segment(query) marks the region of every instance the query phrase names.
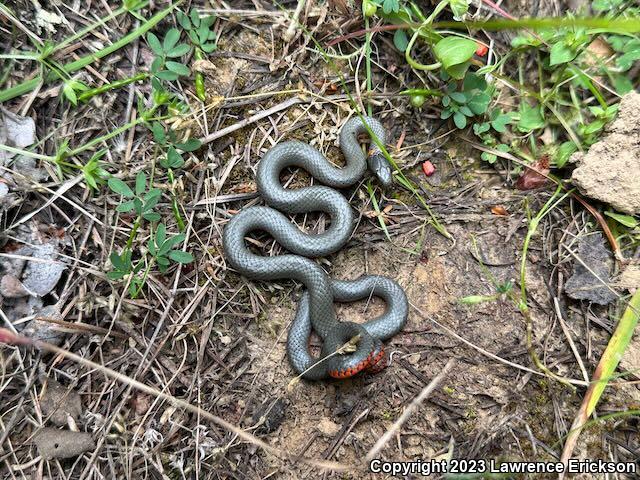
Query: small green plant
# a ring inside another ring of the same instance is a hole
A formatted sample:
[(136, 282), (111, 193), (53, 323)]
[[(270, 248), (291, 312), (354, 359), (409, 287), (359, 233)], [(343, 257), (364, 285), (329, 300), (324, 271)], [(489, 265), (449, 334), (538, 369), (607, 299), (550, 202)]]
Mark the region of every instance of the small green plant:
[[(194, 53), (195, 60), (202, 60), (204, 57), (204, 53), (210, 53), (217, 49), (217, 38), (215, 32), (210, 29), (215, 20), (215, 16), (200, 17), (196, 9), (192, 9), (187, 17), (185, 13), (178, 11), (177, 18), (180, 24), (187, 33), (188, 37), (195, 48)], [(194, 77), (195, 91), (198, 98), (204, 102), (206, 99), (206, 91), (204, 81), (204, 75), (197, 70)]]
[(162, 42), (153, 32), (149, 32), (146, 38), (149, 45), (155, 56), (151, 66), (151, 73), (159, 79), (169, 81), (175, 81), (181, 76), (186, 76), (190, 74), (190, 70), (186, 65), (176, 60), (189, 52), (190, 46), (185, 43), (178, 43), (180, 39), (181, 33), (176, 27), (168, 30)]
[(102, 157), (106, 154), (106, 149), (102, 149), (94, 154), (82, 168), (82, 172), (87, 185), (94, 190), (98, 190), (100, 185), (104, 185), (111, 176), (104, 168), (104, 166), (101, 161)]
[(116, 193), (121, 195), (125, 200), (116, 207), (116, 210), (121, 213), (127, 213), (133, 211), (140, 217), (152, 222), (160, 220), (161, 215), (153, 210), (160, 200), (162, 192), (159, 188), (150, 188), (147, 192), (147, 179), (145, 173), (142, 171), (137, 174), (135, 184), (135, 192), (124, 182), (116, 177), (112, 177), (108, 180), (108, 184), (111, 190)]
[(193, 256), (188, 252), (176, 249), (177, 245), (185, 241), (185, 235), (181, 233), (171, 236), (167, 236), (166, 228), (164, 224), (159, 224), (155, 233), (149, 240), (147, 247), (150, 254), (159, 266), (159, 270), (164, 273), (169, 266), (171, 261), (181, 264), (187, 264), (193, 262)]
[(492, 89), (482, 77), (473, 73), (468, 73), (465, 77), (463, 82), (461, 91), (457, 91), (457, 82), (453, 81), (449, 82), (446, 89), (446, 93), (442, 98), (442, 103), (443, 109), (441, 113), (441, 118), (446, 119), (453, 117), (454, 124), (460, 129), (464, 129), (467, 125), (467, 119), (483, 114), (487, 111), (491, 98)]

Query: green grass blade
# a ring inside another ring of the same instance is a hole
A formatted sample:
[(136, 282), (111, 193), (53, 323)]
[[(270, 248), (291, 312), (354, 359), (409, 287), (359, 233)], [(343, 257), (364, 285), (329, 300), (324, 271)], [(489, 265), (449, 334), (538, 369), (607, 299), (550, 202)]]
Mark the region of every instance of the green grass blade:
[(584, 397), (583, 402), (575, 418), (565, 444), (561, 460), (565, 463), (570, 459), (577, 443), (578, 438), (589, 417), (594, 411), (604, 391), (612, 377), (630, 342), (637, 324), (640, 317), (640, 290), (637, 290), (627, 306), (597, 366), (590, 384)]

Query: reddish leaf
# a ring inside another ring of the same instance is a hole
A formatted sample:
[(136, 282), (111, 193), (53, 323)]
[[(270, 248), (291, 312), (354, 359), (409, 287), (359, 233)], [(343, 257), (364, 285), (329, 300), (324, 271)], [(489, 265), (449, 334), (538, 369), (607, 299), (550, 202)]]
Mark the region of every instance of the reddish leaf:
[(507, 210), (501, 205), (496, 205), (491, 208), (491, 212), (495, 215), (502, 216), (508, 216), (509, 214)]
[(539, 160), (529, 167), (525, 167), (525, 171), (516, 182), (516, 188), (520, 190), (532, 190), (541, 187), (546, 184), (548, 180), (546, 177), (550, 172), (549, 165), (549, 157), (545, 155)]
[(424, 174), (428, 177), (434, 174), (435, 172), (435, 166), (428, 160), (422, 163), (422, 169)]

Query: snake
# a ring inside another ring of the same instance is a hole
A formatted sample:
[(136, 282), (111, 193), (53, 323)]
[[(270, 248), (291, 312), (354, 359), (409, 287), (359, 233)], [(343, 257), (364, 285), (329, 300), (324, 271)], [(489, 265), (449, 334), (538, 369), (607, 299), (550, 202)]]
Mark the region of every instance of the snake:
[[(393, 279), (379, 275), (364, 275), (354, 280), (333, 280), (313, 259), (336, 253), (348, 242), (355, 227), (354, 213), (348, 201), (338, 190), (353, 186), (363, 179), (368, 167), (385, 189), (393, 183), (392, 169), (379, 146), (385, 144), (386, 131), (379, 121), (367, 116), (357, 116), (347, 121), (339, 132), (339, 146), (345, 158), (345, 167), (338, 167), (329, 162), (317, 149), (304, 142), (291, 140), (276, 144), (265, 153), (258, 165), (256, 177), (257, 189), (265, 204), (241, 209), (225, 224), (222, 241), (225, 258), (234, 270), (248, 278), (261, 281), (292, 279), (306, 286), (287, 336), (287, 355), (294, 370), (304, 379), (347, 378), (366, 370), (374, 372), (384, 368), (384, 348), (382, 342), (396, 335), (404, 326), (408, 313), (408, 302), (404, 291)], [(382, 314), (363, 323), (337, 320), (334, 302), (351, 302), (372, 297), (380, 297), (386, 304)], [(289, 253), (273, 256), (264, 256), (250, 250), (245, 239), (251, 232), (267, 232)], [(321, 212), (331, 217), (327, 230), (317, 234), (306, 233), (293, 224), (286, 215)], [(283, 170), (295, 167), (306, 170), (319, 184), (289, 190), (281, 184), (280, 175)], [(308, 349), (312, 330), (322, 339), (322, 345), (319, 357), (312, 356)], [(375, 138), (366, 154), (360, 145), (358, 137), (366, 133)], [(342, 348), (351, 341), (352, 349)]]

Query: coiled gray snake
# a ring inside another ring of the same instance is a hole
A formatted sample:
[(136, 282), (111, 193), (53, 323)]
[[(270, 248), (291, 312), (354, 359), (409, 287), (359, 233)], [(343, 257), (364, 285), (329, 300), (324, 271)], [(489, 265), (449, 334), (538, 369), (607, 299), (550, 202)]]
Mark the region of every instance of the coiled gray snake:
[[(233, 268), (246, 277), (258, 280), (294, 279), (307, 286), (288, 334), (287, 347), (288, 358), (294, 370), (305, 379), (346, 378), (365, 370), (375, 371), (383, 367), (384, 352), (382, 342), (399, 332), (407, 321), (408, 303), (403, 289), (394, 281), (384, 276), (366, 275), (351, 281), (332, 280), (312, 258), (323, 257), (340, 250), (350, 237), (354, 228), (354, 216), (348, 201), (335, 189), (352, 186), (363, 177), (368, 165), (385, 187), (392, 183), (391, 167), (373, 141), (367, 156), (358, 143), (358, 135), (368, 132), (359, 116), (347, 121), (340, 132), (339, 144), (347, 162), (344, 168), (338, 168), (329, 163), (321, 153), (309, 145), (298, 141), (287, 141), (272, 147), (263, 157), (258, 167), (257, 178), (258, 191), (268, 206), (255, 206), (242, 210), (231, 218), (224, 230), (223, 245), (226, 258)], [(372, 295), (382, 298), (387, 306), (383, 314), (362, 324), (337, 320), (333, 302), (350, 302), (368, 298)], [(296, 228), (283, 213), (298, 214), (314, 211), (324, 212), (330, 216), (330, 226), (322, 234), (309, 235)], [(264, 231), (272, 235), (290, 254), (267, 257), (252, 253), (245, 243), (245, 236), (254, 231)], [(287, 167), (300, 167), (324, 185), (315, 185), (292, 190), (285, 189), (280, 182), (280, 172)], [(313, 329), (322, 339), (323, 343), (319, 359), (309, 354), (309, 339)], [(373, 134), (384, 144), (386, 135), (383, 126), (375, 119), (363, 117)], [(355, 351), (347, 354), (334, 352), (355, 337), (359, 340)]]

